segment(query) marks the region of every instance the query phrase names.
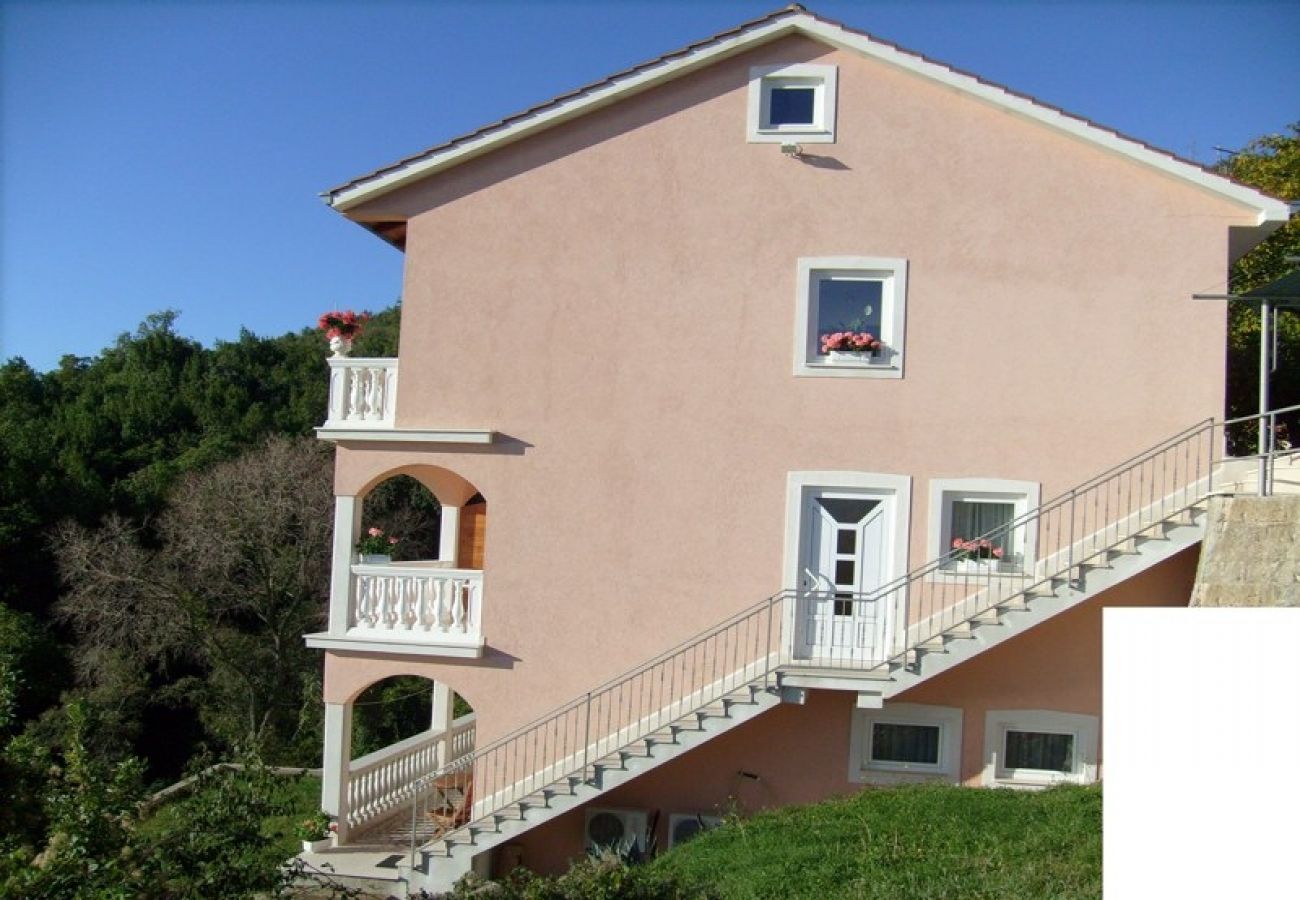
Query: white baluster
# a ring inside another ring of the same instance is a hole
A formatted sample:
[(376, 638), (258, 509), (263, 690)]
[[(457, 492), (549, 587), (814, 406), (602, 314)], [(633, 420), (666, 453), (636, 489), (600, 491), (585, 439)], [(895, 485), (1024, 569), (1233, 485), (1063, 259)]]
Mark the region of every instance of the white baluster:
[(421, 585), (421, 627), (424, 632), (436, 631), (437, 621), (437, 613), (436, 598), (439, 580), (435, 577), (429, 577), (422, 580)]
[(363, 406), (358, 412), (358, 418), (367, 421), (375, 419), (374, 413), (375, 399), (373, 370), (369, 367), (357, 369), (357, 376), (362, 385), (361, 395)]
[(384, 627), (391, 628), (393, 623), (390, 595), (390, 579), (382, 576), (375, 576), (374, 580), (378, 595), (377, 604), (380, 610), (379, 621)]
[(463, 633), (465, 629), (465, 604), (468, 591), (468, 581), (460, 580), (453, 580), (451, 593), (452, 599), (451, 607), (452, 619), (452, 626), (455, 630)]
[(369, 579), (365, 576), (359, 576), (354, 580), (356, 596), (355, 610), (356, 624), (374, 625), (371, 593), (369, 587)]
[(481, 601), (482, 582), (478, 578), (467, 582), (466, 601), (468, 606), (467, 615), (467, 628), (474, 633), (480, 633)]
[(434, 590), (435, 596), (433, 608), (433, 630), (440, 634), (444, 632), (444, 608), (446, 600), (447, 586), (446, 579), (440, 578), (434, 582)]
[(363, 406), (363, 391), (364, 387), (361, 381), (357, 376), (356, 370), (349, 367), (342, 370), (346, 373), (349, 402), (348, 408), (345, 412), (345, 420), (354, 421), (360, 418), (359, 413)]
[(416, 586), (413, 579), (399, 579), (399, 589), (401, 593), (401, 610), (400, 614), (402, 626), (407, 630), (411, 630), (416, 623), (415, 596)]

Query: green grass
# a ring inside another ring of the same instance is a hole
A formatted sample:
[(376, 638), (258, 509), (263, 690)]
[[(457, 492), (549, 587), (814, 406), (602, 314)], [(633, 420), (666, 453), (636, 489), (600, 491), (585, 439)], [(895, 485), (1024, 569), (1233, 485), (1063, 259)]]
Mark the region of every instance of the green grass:
[(735, 820), (651, 862), (651, 871), (678, 876), (685, 883), (710, 887), (724, 898), (809, 898), (855, 898), (920, 900), (927, 898), (1080, 898), (1101, 896), (1101, 788), (1064, 786), (1040, 793), (925, 785), (866, 790), (856, 795), (805, 807), (783, 809)]
[[(287, 858), (301, 851), (301, 842), (294, 834), (294, 826), (320, 809), (321, 781), (317, 776), (281, 776), (275, 780), (277, 790), (281, 792), (277, 799), (288, 801), (290, 812), (268, 817), (262, 821), (261, 832), (275, 848), (280, 857)], [(160, 836), (193, 825), (182, 820), (182, 813), (175, 802), (167, 802), (138, 824), (137, 831), (143, 836)]]

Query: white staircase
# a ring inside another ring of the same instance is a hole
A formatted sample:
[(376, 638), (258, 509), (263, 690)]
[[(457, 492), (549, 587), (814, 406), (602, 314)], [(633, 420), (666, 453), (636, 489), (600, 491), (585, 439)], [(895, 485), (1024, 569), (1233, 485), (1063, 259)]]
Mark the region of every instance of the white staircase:
[[(1238, 424), (1209, 421), (1190, 429), (1039, 507), (986, 537), (1033, 536), (1039, 557), (1019, 572), (955, 573), (951, 553), (870, 594), (852, 598), (852, 603), (877, 604), (899, 624), (887, 651), (873, 650), (871, 659), (842, 654), (830, 659), (797, 659), (791, 632), (804, 597), (786, 590), (512, 733), (451, 763), (413, 784), (414, 805), (406, 812), (406, 855), (400, 865), (410, 890), (443, 891), (470, 868), (474, 857), (676, 757), (786, 701), (800, 702), (806, 688), (857, 690), (859, 706), (879, 706), (892, 697), (1136, 575), (1202, 540), (1208, 496), (1224, 491), (1223, 429)], [(464, 816), (429, 841), (422, 821), (449, 778), (469, 789)], [(347, 872), (343, 856), (330, 858), (341, 875)], [(1270, 448), (1262, 457), (1270, 468), (1275, 455)], [(1240, 488), (1229, 478), (1227, 491)]]

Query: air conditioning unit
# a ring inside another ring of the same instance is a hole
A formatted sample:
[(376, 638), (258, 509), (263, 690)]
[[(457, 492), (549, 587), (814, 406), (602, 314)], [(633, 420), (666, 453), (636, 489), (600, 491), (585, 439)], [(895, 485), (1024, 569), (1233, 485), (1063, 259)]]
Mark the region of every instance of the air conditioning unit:
[(720, 817), (707, 815), (675, 813), (670, 815), (669, 826), (669, 848), (689, 840), (702, 832), (720, 826), (724, 820)]
[(647, 812), (643, 810), (615, 809), (597, 809), (587, 809), (586, 816), (585, 844), (588, 851), (610, 848), (619, 853), (630, 853), (634, 848), (637, 854), (644, 854), (646, 850), (647, 826)]

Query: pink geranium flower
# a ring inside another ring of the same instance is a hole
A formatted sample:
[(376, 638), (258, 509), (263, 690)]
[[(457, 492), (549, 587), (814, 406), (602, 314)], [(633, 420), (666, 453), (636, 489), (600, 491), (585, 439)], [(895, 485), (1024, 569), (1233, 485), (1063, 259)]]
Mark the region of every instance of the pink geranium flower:
[(820, 340), (822, 353), (827, 353), (835, 351), (867, 351), (874, 352), (880, 350), (883, 345), (875, 336), (868, 332), (841, 331), (821, 335)]

